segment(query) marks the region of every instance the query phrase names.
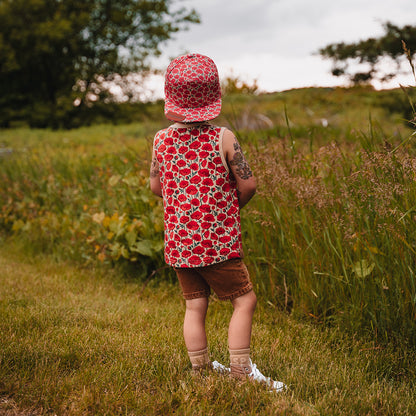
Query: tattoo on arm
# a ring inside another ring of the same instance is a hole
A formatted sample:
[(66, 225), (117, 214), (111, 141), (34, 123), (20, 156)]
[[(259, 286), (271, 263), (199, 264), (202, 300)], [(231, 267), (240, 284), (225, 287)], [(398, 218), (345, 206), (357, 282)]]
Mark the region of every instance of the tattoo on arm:
[(231, 166), (236, 166), (236, 174), (242, 179), (249, 179), (253, 175), (251, 170), (246, 160), (242, 151), (241, 147), (238, 142), (234, 142), (234, 150), (235, 152), (233, 156), (233, 159), (229, 162)]
[(159, 174), (159, 169), (158, 162), (156, 157), (153, 157), (151, 164), (150, 175), (151, 178), (157, 177)]

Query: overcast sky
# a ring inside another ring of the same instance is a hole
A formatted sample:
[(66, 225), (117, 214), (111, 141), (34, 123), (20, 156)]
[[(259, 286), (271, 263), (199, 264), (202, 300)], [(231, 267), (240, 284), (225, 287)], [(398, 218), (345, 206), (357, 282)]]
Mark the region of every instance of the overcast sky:
[[(261, 91), (278, 91), (307, 86), (333, 86), (341, 84), (341, 79), (330, 76), (331, 62), (313, 54), (320, 48), (332, 43), (344, 41), (349, 42), (383, 35), (382, 23), (388, 20), (397, 25), (416, 24), (416, 0), (179, 0), (178, 5), (195, 8), (201, 19), (201, 24), (192, 25), (188, 31), (178, 33), (163, 49), (163, 56), (156, 61), (159, 68), (165, 69), (171, 58), (187, 52), (197, 52), (209, 56), (216, 62), (221, 77), (233, 74), (249, 82), (256, 79)], [(152, 87), (163, 97), (163, 78), (152, 81)], [(414, 85), (409, 69), (409, 76), (396, 81), (392, 88), (400, 82)]]

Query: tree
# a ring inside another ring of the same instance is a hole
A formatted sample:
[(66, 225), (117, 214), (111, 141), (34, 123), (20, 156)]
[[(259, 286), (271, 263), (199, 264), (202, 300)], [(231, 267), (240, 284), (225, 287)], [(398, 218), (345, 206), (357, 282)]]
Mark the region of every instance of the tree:
[(15, 119), (29, 119), (32, 124), (55, 124), (66, 111), (74, 111), (73, 103), (77, 104), (77, 112), (92, 101), (110, 97), (109, 81), (126, 77), (129, 73), (149, 71), (149, 57), (160, 55), (160, 45), (170, 39), (175, 32), (186, 28), (189, 23), (198, 23), (198, 17), (195, 11), (176, 7), (174, 0), (0, 0), (0, 122), (4, 125)]
[(232, 74), (230, 74), (222, 81), (221, 85), (222, 95), (243, 94), (257, 94), (258, 90), (257, 80), (254, 80), (250, 83), (243, 80), (239, 77)]
[(399, 27), (389, 22), (383, 23), (384, 35), (378, 38), (371, 38), (354, 43), (338, 43), (330, 44), (318, 51), (320, 55), (333, 61), (332, 75), (337, 76), (346, 76), (353, 84), (370, 83), (375, 79), (383, 83), (392, 79), (401, 73), (401, 68), (403, 63), (407, 57), (403, 45), (403, 41), (408, 51), (412, 51), (411, 60), (416, 52), (416, 26), (407, 25), (402, 27)]

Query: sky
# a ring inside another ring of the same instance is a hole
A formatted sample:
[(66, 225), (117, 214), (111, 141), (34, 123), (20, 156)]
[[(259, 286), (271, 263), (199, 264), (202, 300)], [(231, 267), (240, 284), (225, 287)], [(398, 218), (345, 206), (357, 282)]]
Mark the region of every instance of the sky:
[[(410, 0), (177, 0), (176, 5), (195, 9), (199, 14), (202, 23), (189, 26), (189, 30), (177, 33), (162, 49), (162, 56), (153, 62), (157, 67), (164, 70), (172, 58), (188, 52), (200, 53), (209, 56), (216, 62), (221, 79), (231, 75), (250, 83), (256, 80), (260, 90), (271, 92), (311, 86), (327, 86), (346, 85), (345, 81), (330, 74), (332, 64), (330, 60), (325, 60), (315, 52), (331, 43), (344, 42), (354, 42), (371, 37), (377, 37), (383, 34), (382, 23), (388, 21), (399, 26), (416, 24), (416, 0)], [(157, 97), (163, 98), (163, 77), (156, 77), (149, 82), (149, 86)], [(412, 77), (409, 65), (409, 73), (384, 87), (399, 87), (399, 82), (406, 85), (414, 85), (416, 81)]]

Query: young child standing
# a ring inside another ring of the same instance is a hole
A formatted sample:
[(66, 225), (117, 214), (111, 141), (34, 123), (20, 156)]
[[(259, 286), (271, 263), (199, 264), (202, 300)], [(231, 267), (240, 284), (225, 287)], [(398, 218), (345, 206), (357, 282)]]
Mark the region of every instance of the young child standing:
[(257, 301), (247, 269), (242, 260), (243, 255), (240, 222), (240, 209), (248, 203), (256, 192), (256, 181), (236, 138), (230, 130), (208, 123), (221, 112), (221, 91), (217, 68), (211, 58), (198, 54), (189, 54), (174, 59), (167, 68), (165, 79), (165, 116), (175, 124), (156, 133), (154, 140), (150, 177), (150, 189), (157, 195), (163, 197), (165, 236), (165, 261), (175, 269), (185, 299), (186, 307), (183, 329), (185, 342), (193, 369), (197, 371), (205, 368), (224, 369), (223, 365), (209, 360), (205, 325), (210, 289), (214, 290), (220, 300), (230, 300), (234, 310), (229, 324), (228, 337), (231, 376), (246, 377), (263, 382), (276, 391), (282, 390), (284, 385), (264, 376), (250, 360), (250, 346), (252, 321)]

